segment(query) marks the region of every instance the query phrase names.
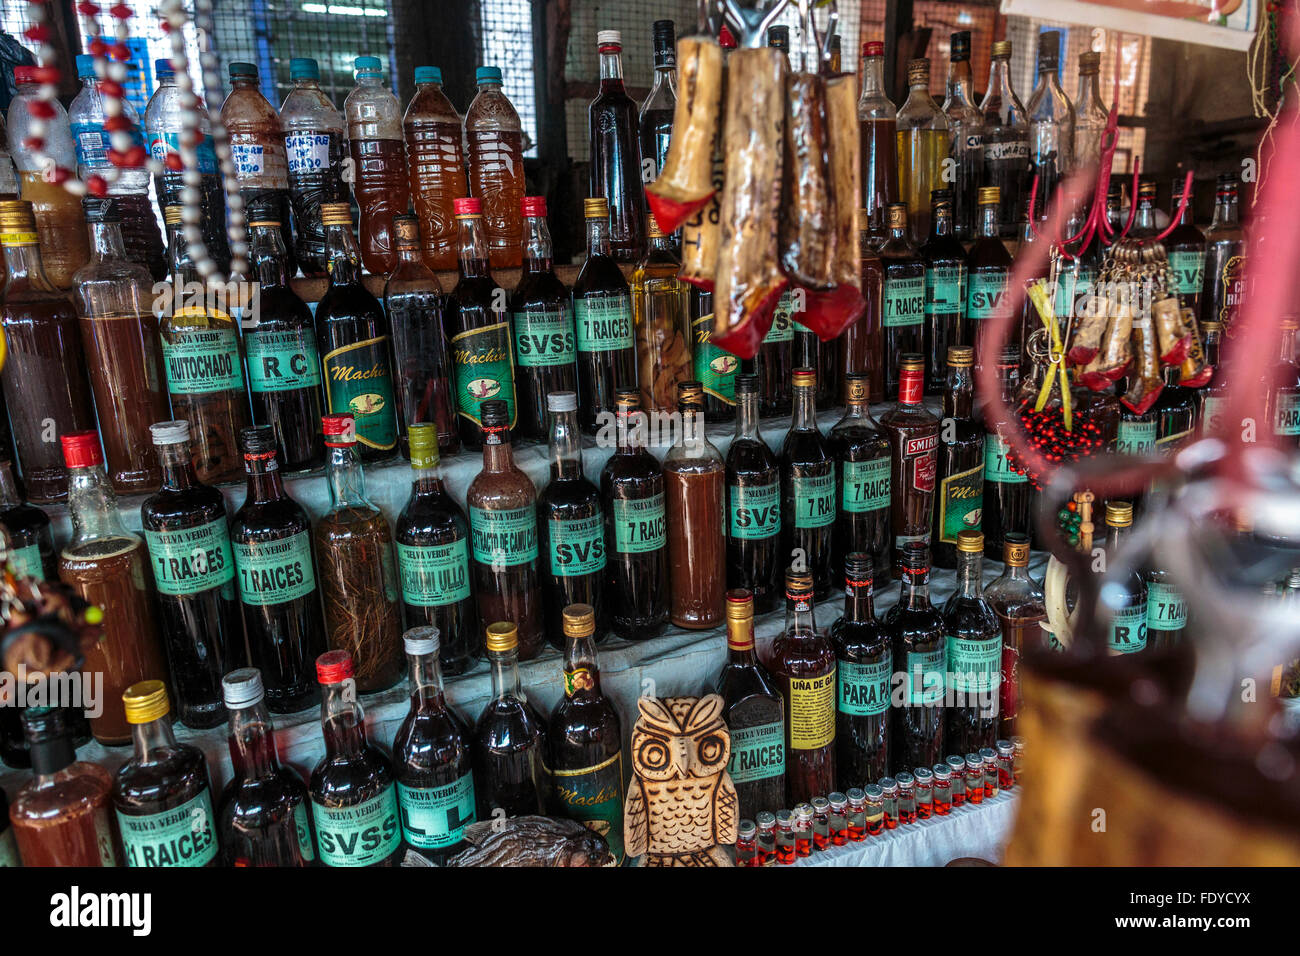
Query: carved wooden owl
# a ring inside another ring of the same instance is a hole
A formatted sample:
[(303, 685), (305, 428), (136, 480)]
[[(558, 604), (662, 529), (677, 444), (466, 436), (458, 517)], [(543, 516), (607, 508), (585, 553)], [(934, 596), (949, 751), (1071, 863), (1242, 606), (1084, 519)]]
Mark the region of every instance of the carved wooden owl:
[(726, 769), (730, 755), (730, 735), (722, 717), (723, 699), (717, 694), (702, 697), (639, 698), (639, 716), (631, 735), (632, 776), (625, 811), (625, 841), (628, 856), (646, 855), (646, 866), (732, 866), (730, 856), (718, 846), (734, 844), (737, 837), (737, 795)]

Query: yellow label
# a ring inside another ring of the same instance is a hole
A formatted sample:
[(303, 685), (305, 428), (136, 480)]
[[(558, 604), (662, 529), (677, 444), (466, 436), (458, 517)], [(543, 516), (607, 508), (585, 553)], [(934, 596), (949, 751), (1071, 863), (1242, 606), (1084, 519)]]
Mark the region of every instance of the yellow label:
[(792, 749), (801, 750), (816, 750), (831, 744), (835, 737), (835, 708), (836, 670), (832, 671), (826, 675), (818, 677), (792, 677), (789, 682), (790, 692), (789, 742)]
[(38, 234), (33, 232), (0, 232), (0, 245), (9, 246), (38, 245), (39, 241)]

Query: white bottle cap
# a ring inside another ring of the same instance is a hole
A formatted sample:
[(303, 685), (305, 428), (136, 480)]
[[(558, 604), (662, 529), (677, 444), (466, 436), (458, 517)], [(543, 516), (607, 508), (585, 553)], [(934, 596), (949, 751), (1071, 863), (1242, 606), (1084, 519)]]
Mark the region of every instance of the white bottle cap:
[(410, 629), (404, 633), (403, 638), (404, 648), (407, 655), (414, 656), (438, 655), (440, 644), (440, 633), (438, 628), (434, 626), (423, 626)]
[(238, 669), (227, 674), (222, 680), (223, 698), (227, 708), (240, 709), (256, 705), (264, 699), (263, 681), (259, 669), (250, 667)]
[(550, 412), (564, 412), (577, 411), (577, 397), (575, 392), (571, 391), (550, 392), (547, 397), (547, 407)]
[(154, 445), (167, 445), (176, 444), (188, 441), (190, 437), (188, 421), (182, 420), (155, 423), (150, 426), (152, 441)]
[(616, 45), (621, 47), (621, 32), (617, 30), (600, 30), (597, 34), (597, 43), (599, 48), (608, 45)]

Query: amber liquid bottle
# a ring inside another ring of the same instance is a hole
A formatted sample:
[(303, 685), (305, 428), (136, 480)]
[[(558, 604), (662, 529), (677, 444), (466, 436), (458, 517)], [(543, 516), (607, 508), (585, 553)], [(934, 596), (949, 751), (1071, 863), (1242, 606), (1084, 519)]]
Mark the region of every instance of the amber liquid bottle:
[(947, 653), (943, 619), (929, 599), (929, 549), (923, 542), (912, 542), (901, 549), (901, 594), (898, 603), (888, 611), (884, 619), (892, 643), (893, 666), (905, 674), (902, 705), (892, 705), (890, 757), (891, 772), (897, 772), (916, 767), (929, 767), (945, 758), (945, 735), (944, 703)]
[(715, 683), (717, 693), (722, 696), (724, 703), (723, 717), (731, 736), (731, 752), (728, 771), (737, 794), (739, 817), (752, 819), (764, 811), (774, 813), (786, 806), (786, 736), (784, 700), (775, 682), (756, 657), (754, 635), (754, 607), (751, 593), (744, 588), (727, 591), (727, 657)]
[[(1147, 649), (1149, 635), (1147, 625), (1148, 586), (1143, 576), (1135, 569), (1113, 589), (1103, 612), (1109, 620), (1107, 631), (1107, 650), (1111, 655), (1138, 653)], [(1105, 515), (1106, 533), (1105, 552), (1114, 561), (1133, 522), (1133, 505), (1128, 502), (1111, 500), (1106, 503)]]
[(617, 447), (601, 470), (601, 506), (606, 520), (606, 564), (608, 575), (605, 590), (611, 628), (618, 636), (631, 641), (648, 639), (662, 633), (669, 619), (669, 558), (663, 470), (658, 461), (646, 448), (647, 417), (640, 410), (639, 389), (632, 387), (619, 390), (617, 401)]
[(972, 374), (973, 349), (970, 345), (949, 346), (947, 357), (947, 387), (943, 400), (942, 419), (953, 424), (941, 429), (937, 452), (937, 475), (932, 536), (933, 566), (940, 568), (955, 568), (957, 564), (956, 546), (958, 534), (963, 530), (980, 528), (984, 496), (985, 442), (984, 428), (973, 418), (974, 387)]
[(1246, 280), (1246, 248), (1244, 231), (1240, 223), (1238, 204), (1238, 184), (1235, 174), (1227, 173), (1218, 178), (1213, 220), (1205, 235), (1206, 248), (1199, 317), (1201, 322), (1213, 321), (1221, 324), (1227, 337), (1232, 337), (1232, 325), (1245, 298)]
[(610, 252), (608, 203), (603, 197), (584, 200), (588, 253), (572, 289), (574, 312), (579, 394), (581, 399), (579, 421), (584, 433), (594, 434), (602, 422), (600, 416), (613, 414), (618, 389), (637, 387), (637, 359), (634, 340), (632, 303), (630, 287)]
[(29, 500), (39, 503), (61, 501), (68, 496), (68, 477), (57, 438), (96, 427), (74, 308), (64, 294), (60, 293), (45, 275), (31, 204), (20, 200), (0, 200), (0, 239), (7, 273), (0, 310), (0, 322), (6, 346), (6, 357), (0, 377), (5, 392), (18, 461)]
[(598, 94), (588, 107), (591, 164), (590, 195), (607, 198), (609, 204), (611, 249), (615, 259), (622, 262), (636, 262), (646, 249), (646, 215), (641, 173), (641, 159), (637, 103), (625, 92), (621, 56), (622, 47), (620, 31), (600, 30), (597, 37), (600, 56), (600, 85)]
[(998, 738), (1001, 670), (1002, 666), (1002, 633), (999, 621), (982, 593), (983, 534), (976, 530), (963, 530), (958, 537), (957, 589), (943, 606), (943, 622), (947, 646), (947, 671), (951, 694), (945, 708), (945, 747), (955, 753), (975, 753), (986, 747), (992, 747)]
[(547, 768), (551, 779), (553, 812), (581, 823), (604, 836), (616, 861), (623, 862), (624, 806), (622, 737), (621, 721), (615, 705), (602, 690), (594, 637), (597, 631), (596, 612), (590, 605), (578, 603), (569, 606), (563, 611), (564, 655), (564, 696), (553, 710), (547, 734)]
[(83, 672), (103, 675), (102, 713), (90, 721), (92, 733), (100, 743), (109, 746), (128, 744), (132, 736), (121, 706), (122, 693), (134, 683), (167, 677), (154, 614), (154, 603), (145, 568), (149, 561), (144, 541), (122, 525), (115, 497), (105, 474), (98, 436), (94, 431), (62, 436), (61, 441), (69, 474), (69, 503), (75, 533), (60, 555), (59, 577), (88, 602), (103, 609), (104, 635), (86, 652)]
[(145, 680), (128, 688), (121, 696), (135, 752), (117, 771), (113, 789), (113, 801), (127, 866), (158, 868), (219, 866), (221, 858), (207, 762), (199, 747), (176, 741), (170, 724), (168, 694), (161, 680)]
[(464, 134), (467, 143), (470, 193), (482, 202), (487, 240), (492, 268), (512, 268), (520, 265), (521, 237), (520, 203), (526, 191), (522, 126), (514, 107), (502, 91), (502, 70), (497, 67), (479, 67), (476, 71), (477, 94), (465, 113)]
[(863, 373), (851, 373), (845, 378), (845, 414), (827, 433), (827, 447), (836, 465), (837, 492), (836, 507), (837, 515), (832, 543), (832, 573), (837, 579), (844, 571), (847, 554), (862, 551), (872, 556), (875, 580), (888, 581), (891, 573), (891, 442), (871, 415), (869, 401), (869, 377)]
[(836, 724), (836, 657), (830, 641), (816, 627), (813, 607), (814, 592), (811, 574), (790, 569), (786, 573), (786, 626), (771, 647), (771, 671), (784, 699), (786, 722), (786, 790), (789, 807), (836, 790), (835, 742)]
[(479, 716), (474, 731), (473, 769), (477, 814), (481, 820), (493, 819), (499, 809), (508, 817), (546, 813), (548, 798), (548, 777), (544, 761), (547, 753), (545, 724), (521, 688), (518, 670), (517, 627), (509, 622), (497, 622), (487, 626), (485, 642), (492, 680), (492, 698)]
[(836, 516), (836, 464), (817, 425), (815, 402), (817, 373), (807, 368), (797, 368), (792, 376), (794, 409), (791, 426), (783, 442), (780, 455), (782, 543), (782, 562), (798, 560), (794, 557), (798, 552), (813, 579), (817, 599), (824, 600), (829, 594), (831, 585), (832, 541)]
[(491, 399), (482, 403), (483, 468), (470, 484), (466, 494), (469, 515), (473, 577), (480, 622), (508, 621), (517, 626), (518, 658), (529, 661), (541, 651), (545, 637), (543, 615), (535, 489), (531, 480), (515, 463), (509, 437), (509, 413), (505, 401)]
[[(368, 273), (385, 276), (392, 269), (396, 259), (392, 233), (393, 215), (407, 212), (409, 205), (409, 183), (400, 105), (396, 97), (385, 88), (381, 60), (376, 57), (355, 57), (356, 85), (349, 93), (344, 104), (347, 126), (347, 139), (354, 172), (353, 190), (359, 210), (360, 254)], [(344, 411), (340, 407), (329, 411)]]
[(1046, 612), (1042, 587), (1029, 575), (1030, 548), (1028, 537), (1022, 534), (1009, 534), (1004, 540), (1004, 569), (1002, 574), (985, 588), (984, 597), (997, 616), (1002, 635), (998, 739), (1008, 739), (1017, 732), (1016, 722), (1021, 708), (1020, 661), (1027, 647), (1041, 647)]
[(476, 820), (469, 724), (446, 702), (440, 667), (439, 628), (426, 625), (408, 630), (403, 639), (407, 659), (410, 707), (396, 733), (392, 748), (403, 840), (415, 851), (433, 863), (442, 863), (462, 846), (465, 828)]
[(681, 414), (681, 435), (663, 460), (671, 576), (671, 621), (680, 628), (703, 629), (717, 626), (723, 619), (726, 575), (722, 522), (725, 498), (725, 464), (719, 451), (709, 442), (704, 432), (702, 387), (697, 381), (678, 385), (678, 408)]
[(638, 262), (632, 278), (632, 297), (638, 368), (637, 376), (641, 390), (643, 409), (650, 413), (670, 414), (673, 410), (678, 384), (691, 379), (693, 371), (688, 285), (678, 277), (681, 265), (668, 240), (659, 230), (652, 215), (649, 219), (649, 245), (645, 254)]
[[(459, 115), (443, 91), (443, 75), (438, 67), (419, 66), (414, 69), (415, 91), (402, 118), (412, 203), (418, 220), (418, 232), (423, 236), (423, 260), (430, 270), (450, 270), (455, 268), (457, 260), (456, 228), (452, 200), (468, 195), (462, 126)], [(426, 420), (427, 416), (411, 420)]]
[(875, 236), (883, 238), (886, 231), (887, 207), (899, 199), (896, 109), (885, 93), (884, 70), (884, 44), (878, 40), (863, 43), (862, 91), (858, 106), (861, 152), (862, 183), (866, 214), (862, 223)]
[(891, 478), (891, 523), (893, 539), (893, 568), (896, 575), (901, 571), (902, 550), (909, 542), (927, 544), (927, 565), (937, 467), (937, 450), (941, 421), (923, 405), (924, 359), (918, 353), (902, 357), (898, 402), (881, 416), (880, 423), (890, 442)]
[(842, 792), (876, 782), (889, 774), (890, 716), (893, 671), (892, 644), (888, 630), (876, 618), (874, 608), (873, 557), (866, 552), (854, 552), (846, 557), (844, 614), (830, 628), (830, 637), (836, 654), (836, 752), (837, 788)]
[(882, 317), (886, 392), (892, 393), (898, 386), (899, 363), (905, 353), (924, 353), (925, 329), (925, 264), (908, 236), (908, 209), (905, 203), (894, 203), (889, 206), (888, 237), (880, 250), (884, 273)]
[(739, 405), (735, 434), (725, 460), (727, 507), (726, 582), (729, 589), (743, 589), (750, 593), (753, 613), (767, 613), (777, 608), (782, 596), (783, 553), (781, 467), (776, 456), (767, 445), (759, 431), (759, 384), (756, 374), (738, 376), (736, 388)]
[(793, 371), (793, 341), (794, 337), (793, 302), (791, 293), (787, 290), (779, 298), (775, 307), (770, 328), (761, 343), (752, 363), (752, 370), (760, 379), (760, 415), (764, 417), (783, 416), (791, 413), (792, 399), (790, 384)]
[[(1169, 268), (1173, 281), (1172, 292), (1177, 295), (1180, 308), (1190, 308), (1194, 316), (1199, 316), (1206, 258), (1206, 237), (1195, 224), (1194, 188), (1189, 184), (1186, 189), (1186, 204), (1173, 229), (1163, 241), (1168, 255)], [(1171, 214), (1177, 214), (1180, 198), (1184, 192), (1184, 178), (1180, 176), (1174, 181)]]
[(946, 358), (951, 347), (962, 343), (962, 314), (965, 305), (966, 255), (962, 244), (953, 236), (953, 199), (950, 189), (934, 190), (931, 195), (931, 231), (929, 239), (919, 250), (925, 264), (925, 353), (927, 361), (927, 392), (937, 392), (946, 379)]

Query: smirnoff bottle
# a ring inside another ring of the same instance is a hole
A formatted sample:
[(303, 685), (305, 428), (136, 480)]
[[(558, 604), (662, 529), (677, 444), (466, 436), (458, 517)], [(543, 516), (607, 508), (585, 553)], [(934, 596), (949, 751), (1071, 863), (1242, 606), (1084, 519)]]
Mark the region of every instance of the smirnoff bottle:
[(891, 443), (892, 530), (894, 541), (894, 574), (900, 573), (903, 547), (911, 542), (927, 545), (927, 566), (937, 462), (937, 452), (940, 420), (923, 405), (924, 358), (918, 354), (904, 355), (901, 364), (898, 402), (881, 417), (880, 423)]

